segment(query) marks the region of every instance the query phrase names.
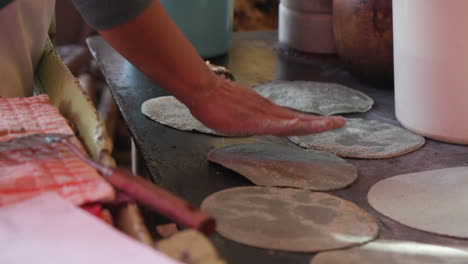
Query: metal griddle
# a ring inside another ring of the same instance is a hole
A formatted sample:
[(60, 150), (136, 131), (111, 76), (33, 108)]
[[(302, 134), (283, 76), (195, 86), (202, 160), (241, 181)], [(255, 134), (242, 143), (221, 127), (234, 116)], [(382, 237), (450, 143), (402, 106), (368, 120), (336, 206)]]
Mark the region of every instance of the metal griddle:
[[(100, 65), (132, 136), (151, 177), (155, 182), (194, 204), (199, 205), (204, 198), (214, 192), (236, 186), (253, 185), (241, 176), (222, 167), (208, 162), (206, 158), (207, 153), (215, 147), (247, 141), (274, 141), (290, 144), (286, 139), (273, 137), (243, 138), (224, 138), (179, 131), (164, 126), (152, 121), (141, 114), (140, 107), (145, 100), (168, 94), (153, 83), (117, 53), (101, 37), (93, 37), (88, 40), (89, 47)], [(343, 84), (364, 92), (375, 100), (375, 107), (369, 113), (346, 116), (373, 119), (392, 124), (399, 125), (395, 118), (394, 110), (392, 83), (373, 86), (356, 79), (350, 73), (339, 67), (336, 57), (306, 55), (279, 49), (276, 43), (277, 32), (234, 33), (233, 46), (229, 55), (210, 61), (228, 66), (241, 83), (254, 84), (276, 79), (289, 80), (307, 80), (333, 82)], [(434, 235), (406, 227), (378, 213), (370, 207), (366, 198), (369, 188), (382, 179), (399, 174), (451, 167), (468, 165), (468, 150), (467, 146), (451, 145), (430, 140), (418, 151), (396, 158), (380, 160), (348, 160), (359, 168), (359, 177), (356, 183), (344, 190), (328, 192), (355, 203), (373, 215), (378, 222), (380, 229), (380, 238), (409, 240), (413, 241), (449, 245), (468, 246), (468, 240), (464, 240)], [(211, 239), (222, 255), (230, 263), (265, 263), (276, 264), (298, 263), (307, 264), (312, 254), (301, 254), (259, 249), (238, 244), (214, 234)], [(243, 65), (246, 58), (251, 61), (257, 61), (255, 65)], [(146, 220), (151, 225), (154, 217), (148, 216)]]

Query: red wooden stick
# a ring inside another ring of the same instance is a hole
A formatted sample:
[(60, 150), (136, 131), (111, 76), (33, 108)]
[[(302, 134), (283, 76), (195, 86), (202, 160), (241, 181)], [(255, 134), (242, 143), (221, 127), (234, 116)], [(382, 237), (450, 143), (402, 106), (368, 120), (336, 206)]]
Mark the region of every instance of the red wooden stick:
[(215, 220), (210, 216), (202, 211), (198, 208), (179, 198), (173, 194), (157, 186), (151, 182), (135, 175), (125, 169), (117, 168), (116, 169), (104, 166), (91, 160), (66, 139), (59, 141), (65, 145), (79, 157), (92, 166), (99, 170), (102, 174), (111, 184), (137, 201), (143, 204), (165, 216), (177, 223), (189, 228), (194, 228), (208, 235), (215, 231)]

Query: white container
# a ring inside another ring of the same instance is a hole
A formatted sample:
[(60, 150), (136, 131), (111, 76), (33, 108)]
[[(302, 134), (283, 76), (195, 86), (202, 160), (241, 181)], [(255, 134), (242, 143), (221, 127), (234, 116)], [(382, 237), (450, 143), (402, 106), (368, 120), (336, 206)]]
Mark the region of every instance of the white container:
[(332, 8), (332, 0), (282, 0), (279, 9), (279, 42), (298, 50), (313, 53), (320, 53), (329, 54), (336, 53), (333, 30)]
[(468, 144), (468, 14), (468, 0), (393, 0), (394, 51), (395, 83), (395, 103), (397, 119), (408, 129), (424, 136), (449, 143)]

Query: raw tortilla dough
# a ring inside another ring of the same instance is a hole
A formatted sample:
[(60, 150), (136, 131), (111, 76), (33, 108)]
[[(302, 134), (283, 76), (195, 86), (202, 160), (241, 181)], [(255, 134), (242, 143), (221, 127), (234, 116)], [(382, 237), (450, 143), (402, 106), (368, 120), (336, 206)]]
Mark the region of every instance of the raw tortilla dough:
[(252, 143), (248, 144), (238, 144), (214, 149), (208, 155), (208, 160), (215, 162), (235, 171), (251, 180), (254, 184), (264, 186), (278, 186), (293, 187), (318, 191), (323, 191), (334, 190), (346, 187), (352, 183), (357, 179), (357, 168), (344, 160), (332, 154), (319, 151), (299, 149), (300, 148), (285, 145), (268, 143)]
[(336, 114), (363, 112), (370, 110), (374, 102), (371, 98), (361, 92), (338, 84), (330, 83), (325, 83), (305, 81), (276, 81), (261, 86), (253, 87), (257, 92), (279, 105), (305, 112), (313, 113), (326, 116)]
[(468, 204), (467, 200), (468, 180), (468, 167), (454, 167), (456, 168), (443, 169), (400, 175), (383, 180), (373, 186), (368, 193), (368, 198), (369, 202), (376, 210), (400, 223), (413, 228), (433, 233), (464, 238), (468, 238), (468, 229), (466, 228), (468, 221)]
[(419, 263), (430, 264), (466, 264), (468, 259), (468, 253), (467, 249), (455, 248), (443, 246), (418, 243), (407, 241), (385, 240), (378, 240), (359, 247), (353, 248), (348, 250), (325, 252), (319, 254), (312, 258), (311, 264), (353, 264), (357, 263), (362, 264), (415, 264)]
[(328, 194), (303, 190), (287, 188), (257, 187), (238, 187), (218, 192), (207, 197), (202, 204), (201, 208), (217, 219), (217, 230), (222, 236), (240, 243), (256, 247), (297, 252), (311, 252), (341, 248), (364, 243), (375, 238), (378, 232), (378, 226), (370, 215), (352, 203)]
[(220, 133), (209, 128), (204, 125), (191, 115), (190, 110), (173, 96), (165, 96), (148, 100), (143, 103), (141, 109), (142, 113), (153, 120), (164, 125), (181, 130), (189, 131), (193, 131), (193, 130), (209, 134), (220, 135), (224, 135)]
[(357, 119), (347, 119), (347, 125), (343, 128), (316, 134), (298, 137), (289, 137), (290, 140), (305, 148), (327, 151), (339, 156), (344, 157), (370, 159), (376, 159), (389, 158), (403, 155), (416, 150), (423, 146), (425, 142), (425, 138), (402, 128), (372, 120)]

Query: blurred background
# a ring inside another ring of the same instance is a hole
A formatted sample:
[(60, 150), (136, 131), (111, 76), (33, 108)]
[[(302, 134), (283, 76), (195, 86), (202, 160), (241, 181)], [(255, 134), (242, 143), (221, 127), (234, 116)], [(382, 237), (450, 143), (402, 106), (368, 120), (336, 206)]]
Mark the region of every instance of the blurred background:
[[(279, 0), (234, 0), (234, 31), (270, 30), (274, 30), (277, 29), (278, 23), (278, 10)], [(72, 5), (71, 1), (56, 1), (56, 16), (57, 22), (56, 45), (84, 44), (86, 37), (95, 34), (84, 22)]]

